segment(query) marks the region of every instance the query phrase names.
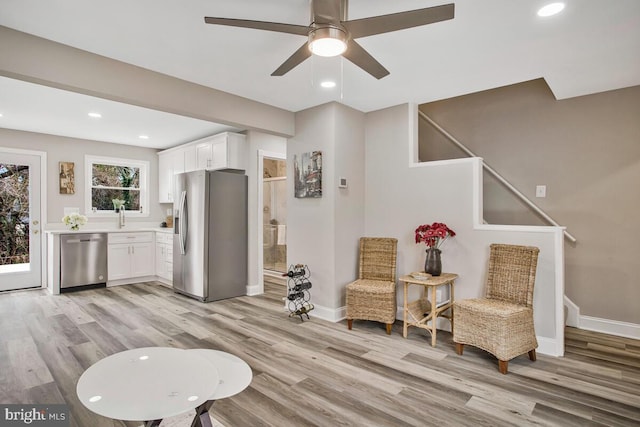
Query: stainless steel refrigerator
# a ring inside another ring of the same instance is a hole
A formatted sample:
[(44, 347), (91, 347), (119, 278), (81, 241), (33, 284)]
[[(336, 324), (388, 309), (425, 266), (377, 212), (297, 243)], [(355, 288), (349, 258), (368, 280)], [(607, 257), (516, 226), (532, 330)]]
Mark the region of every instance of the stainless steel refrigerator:
[(246, 295), (247, 277), (247, 178), (242, 171), (197, 171), (175, 175), (174, 199), (177, 203), (174, 207), (173, 272), (173, 285), (174, 291), (206, 302)]

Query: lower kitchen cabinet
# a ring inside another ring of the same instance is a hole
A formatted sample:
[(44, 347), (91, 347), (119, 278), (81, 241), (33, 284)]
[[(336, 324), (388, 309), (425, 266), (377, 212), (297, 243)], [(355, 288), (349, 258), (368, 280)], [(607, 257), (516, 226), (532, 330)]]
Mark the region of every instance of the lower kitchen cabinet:
[(168, 233), (162, 233), (158, 232), (156, 235), (156, 259), (155, 274), (164, 282), (168, 284), (172, 284), (173, 266), (173, 235)]
[(108, 256), (108, 280), (112, 281), (132, 278), (144, 276), (151, 276), (155, 275), (153, 232), (134, 232), (132, 233), (109, 233)]

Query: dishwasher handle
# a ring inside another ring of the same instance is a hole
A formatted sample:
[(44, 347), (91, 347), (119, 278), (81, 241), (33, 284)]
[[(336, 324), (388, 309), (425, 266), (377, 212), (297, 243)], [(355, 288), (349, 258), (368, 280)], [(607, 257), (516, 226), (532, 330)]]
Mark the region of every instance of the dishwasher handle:
[(96, 238), (92, 239), (90, 238), (88, 239), (71, 239), (65, 240), (65, 242), (66, 244), (71, 243), (75, 243), (94, 242), (100, 242), (104, 240), (101, 238)]

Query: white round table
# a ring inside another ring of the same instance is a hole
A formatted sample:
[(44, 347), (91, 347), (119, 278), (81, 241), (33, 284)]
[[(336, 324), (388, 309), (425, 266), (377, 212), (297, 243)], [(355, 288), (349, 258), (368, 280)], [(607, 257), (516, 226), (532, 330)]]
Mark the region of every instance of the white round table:
[(219, 374), (219, 383), (217, 388), (208, 401), (200, 405), (196, 408), (196, 412), (192, 426), (212, 427), (208, 412), (216, 400), (232, 396), (239, 393), (249, 386), (252, 380), (252, 371), (248, 364), (236, 356), (225, 352), (206, 349), (193, 349), (188, 351), (193, 352), (208, 360), (217, 370)]
[(216, 368), (219, 374), (219, 384), (215, 392), (210, 396), (209, 400), (216, 400), (232, 396), (244, 390), (252, 382), (252, 371), (248, 364), (237, 356), (221, 351), (205, 349), (193, 349), (188, 351), (196, 353), (210, 361)]
[(77, 394), (82, 404), (95, 413), (114, 419), (136, 421), (146, 421), (148, 425), (158, 425), (161, 419), (183, 413), (198, 407), (212, 398), (217, 390), (220, 378), (217, 369), (210, 359), (202, 356), (199, 352), (174, 348), (151, 347), (125, 351), (111, 355), (99, 361), (87, 369), (78, 380)]

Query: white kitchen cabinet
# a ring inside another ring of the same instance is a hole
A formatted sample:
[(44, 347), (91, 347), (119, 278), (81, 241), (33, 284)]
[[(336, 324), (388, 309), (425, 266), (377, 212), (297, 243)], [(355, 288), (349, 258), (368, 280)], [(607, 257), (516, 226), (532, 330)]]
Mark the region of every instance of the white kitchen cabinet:
[(197, 168), (199, 170), (235, 169), (246, 170), (247, 160), (247, 147), (244, 135), (227, 132), (204, 139), (195, 145)]
[(166, 233), (156, 233), (156, 249), (155, 270), (155, 274), (165, 283), (170, 284), (172, 283), (173, 263), (173, 246), (172, 248), (173, 240), (172, 241), (173, 235)]
[(159, 194), (158, 192), (159, 203), (173, 203), (173, 196), (174, 178), (175, 174), (181, 173), (185, 172), (185, 149), (180, 148), (158, 153), (158, 182)]
[(183, 147), (184, 161), (184, 172), (189, 172), (197, 170), (197, 166), (196, 145), (187, 145)]
[(198, 170), (237, 169), (246, 171), (248, 150), (245, 136), (237, 133), (225, 132), (158, 153), (158, 203), (174, 203), (173, 190), (176, 174)]
[(153, 276), (155, 272), (154, 258), (155, 258), (152, 235), (152, 232), (133, 232), (129, 233), (109, 233), (108, 242), (108, 280), (113, 281), (145, 276)]

